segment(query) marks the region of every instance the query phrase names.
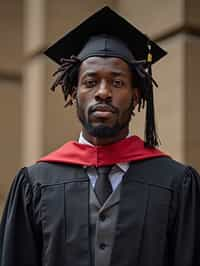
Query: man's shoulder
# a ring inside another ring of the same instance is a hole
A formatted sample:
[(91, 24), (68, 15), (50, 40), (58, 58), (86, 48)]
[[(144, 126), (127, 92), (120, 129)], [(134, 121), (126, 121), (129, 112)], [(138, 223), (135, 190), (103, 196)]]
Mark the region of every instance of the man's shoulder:
[(167, 171), (167, 173), (179, 173), (183, 171), (184, 171), (187, 166), (185, 164), (173, 159), (172, 157), (168, 156), (159, 156), (161, 157), (150, 158), (143, 161), (140, 163), (144, 166), (148, 168), (150, 167), (152, 171), (156, 171), (154, 172), (161, 171)]
[(151, 159), (146, 160), (137, 162), (133, 164), (133, 170), (137, 172), (139, 177), (141, 177), (144, 182), (149, 184), (156, 185), (163, 187), (170, 188), (178, 186), (183, 182), (185, 178), (189, 177), (189, 172), (190, 167), (171, 158), (166, 156), (166, 157), (151, 158)]
[(39, 162), (27, 167), (26, 167), (28, 175), (32, 183), (36, 183), (42, 185), (51, 185), (68, 182), (72, 182), (74, 180), (82, 180), (86, 178), (85, 173), (83, 168), (79, 165), (61, 163), (41, 162)]

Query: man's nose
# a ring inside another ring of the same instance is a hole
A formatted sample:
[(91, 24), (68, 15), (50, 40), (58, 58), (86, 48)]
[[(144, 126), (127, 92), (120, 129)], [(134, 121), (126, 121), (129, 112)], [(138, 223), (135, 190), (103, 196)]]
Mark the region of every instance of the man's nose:
[(108, 82), (104, 80), (99, 84), (99, 85), (95, 94), (95, 98), (97, 101), (102, 100), (111, 101), (112, 97), (112, 90)]

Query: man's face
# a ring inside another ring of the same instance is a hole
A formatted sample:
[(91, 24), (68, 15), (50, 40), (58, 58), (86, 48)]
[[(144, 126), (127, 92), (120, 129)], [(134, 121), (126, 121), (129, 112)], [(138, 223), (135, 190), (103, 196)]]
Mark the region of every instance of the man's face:
[(80, 67), (76, 98), (77, 102), (77, 113), (85, 131), (92, 136), (102, 138), (115, 136), (120, 133), (121, 130), (128, 127), (133, 109), (137, 103), (137, 90), (132, 87), (132, 74), (127, 63), (120, 59), (112, 57), (108, 58), (98, 57), (92, 57), (84, 60)]

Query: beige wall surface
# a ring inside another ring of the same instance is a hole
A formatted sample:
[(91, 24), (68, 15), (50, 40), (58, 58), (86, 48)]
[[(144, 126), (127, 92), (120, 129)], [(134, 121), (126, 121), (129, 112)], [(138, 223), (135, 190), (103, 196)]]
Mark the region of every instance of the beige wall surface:
[(6, 1), (0, 1), (0, 30), (1, 34), (0, 55), (0, 167), (1, 171), (0, 176), (0, 214), (5, 201), (10, 184), (17, 170), (21, 166), (20, 162), (21, 150), (21, 97), (22, 93), (21, 76), (21, 72), (23, 61), (22, 53), (23, 49), (22, 44), (23, 42), (22, 31), (23, 33), (22, 2), (21, 0), (14, 1), (8, 0)]
[(0, 81), (0, 102), (1, 100), (0, 109), (0, 167), (1, 171), (0, 176), (0, 211), (1, 213), (1, 208), (7, 194), (10, 183), (17, 170), (20, 166), (21, 142), (21, 118), (20, 120), (21, 112), (21, 84), (16, 82)]
[(45, 125), (44, 122), (45, 120), (44, 113), (46, 98), (46, 93), (45, 89), (46, 83), (46, 70), (45, 72), (46, 63), (43, 57), (38, 56), (26, 62), (23, 73), (23, 85), (22, 106), (23, 112), (21, 117), (22, 123), (22, 136), (23, 140), (22, 147), (22, 164), (28, 165), (33, 163), (43, 154), (44, 138), (43, 134)]
[(150, 37), (156, 37), (164, 34), (164, 33), (182, 25), (184, 23), (184, 19), (185, 1), (183, 0), (147, 0), (149, 1), (143, 0), (117, 0), (117, 8), (123, 16), (125, 16), (127, 19), (138, 27)]
[(186, 72), (185, 70), (186, 76), (185, 81), (186, 87), (185, 110), (185, 117), (186, 125), (185, 123), (186, 141), (186, 161), (191, 164), (195, 167), (200, 170), (200, 38), (196, 38), (189, 35), (186, 44), (186, 65), (185, 63)]
[(0, 31), (1, 35), (0, 52), (0, 71), (9, 72), (11, 71), (19, 73), (22, 66), (23, 58), (22, 56), (23, 52), (23, 45), (22, 47), (23, 40), (22, 36), (23, 26), (22, 21), (23, 23), (22, 10), (22, 0), (12, 1), (14, 0), (5, 0), (7, 1), (0, 0)]
[(158, 127), (162, 144), (161, 148), (168, 153), (173, 156), (174, 159), (179, 160), (183, 162), (185, 161), (185, 146), (184, 148), (185, 134), (184, 128), (185, 122), (184, 118), (185, 98), (185, 89), (184, 78), (185, 61), (184, 57), (185, 51), (185, 43), (186, 41), (185, 36), (180, 34), (181, 35), (177, 35), (169, 40), (166, 40), (161, 43), (162, 47), (168, 51), (168, 56), (155, 66), (155, 77), (159, 83), (159, 87), (160, 88), (156, 89), (155, 99), (157, 114)]
[(47, 19), (48, 17), (47, 26), (48, 26), (47, 33), (47, 41), (50, 42), (54, 42), (56, 38), (60, 37), (75, 26), (76, 25), (77, 25), (82, 21), (86, 19), (89, 15), (93, 13), (98, 9), (102, 8), (103, 6), (107, 5), (111, 7), (115, 7), (116, 0), (86, 0), (88, 1), (77, 0), (66, 2), (66, 0), (60, 0), (58, 5), (57, 1), (52, 0), (48, 0), (47, 11)]
[(192, 26), (196, 28), (200, 28), (200, 1), (198, 0), (185, 0), (185, 12), (186, 24), (190, 26)]

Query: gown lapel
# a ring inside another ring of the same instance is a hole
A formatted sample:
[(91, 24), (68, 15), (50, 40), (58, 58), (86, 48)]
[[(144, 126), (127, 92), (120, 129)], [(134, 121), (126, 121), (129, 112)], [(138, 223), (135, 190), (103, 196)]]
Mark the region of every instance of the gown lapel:
[(65, 210), (64, 214), (66, 218), (66, 247), (68, 251), (67, 259), (68, 265), (74, 265), (78, 266), (85, 265), (90, 265), (90, 259), (89, 236), (89, 229), (88, 225), (89, 221), (89, 179), (84, 177), (85, 173), (81, 170), (81, 172), (83, 175), (83, 181), (77, 181), (75, 177), (73, 181), (65, 184)]

